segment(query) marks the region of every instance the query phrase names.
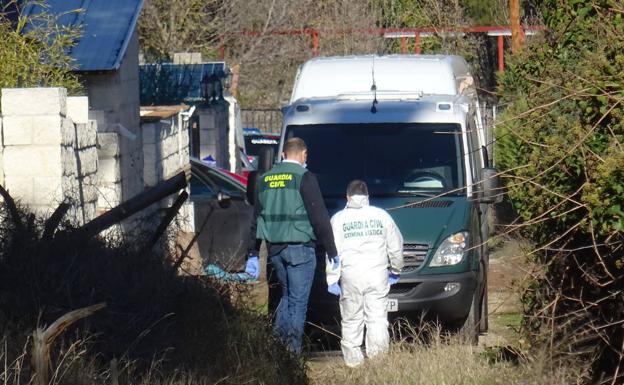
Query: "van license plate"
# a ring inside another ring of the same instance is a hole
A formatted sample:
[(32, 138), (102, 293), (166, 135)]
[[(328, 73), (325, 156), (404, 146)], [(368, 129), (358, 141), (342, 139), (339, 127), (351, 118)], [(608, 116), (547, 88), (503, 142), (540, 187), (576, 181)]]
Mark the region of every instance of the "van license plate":
[(387, 307), (387, 311), (390, 312), (397, 312), (398, 310), (398, 300), (396, 299), (389, 298), (388, 300)]

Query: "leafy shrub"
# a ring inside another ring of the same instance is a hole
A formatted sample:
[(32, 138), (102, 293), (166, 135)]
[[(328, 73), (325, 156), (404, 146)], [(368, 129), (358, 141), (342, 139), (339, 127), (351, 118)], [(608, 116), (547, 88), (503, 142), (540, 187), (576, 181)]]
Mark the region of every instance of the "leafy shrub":
[(624, 20), (621, 2), (611, 1), (546, 0), (543, 4), (544, 21), (550, 30), (546, 36), (533, 42), (521, 53), (513, 58), (500, 78), (500, 94), (508, 107), (497, 128), (499, 167), (508, 170), (506, 174), (510, 200), (522, 221), (524, 234), (538, 245), (532, 256), (540, 268), (524, 296), (528, 327), (537, 342), (548, 343), (557, 355), (580, 355), (590, 362), (588, 379), (604, 381), (622, 377), (624, 295), (622, 291), (624, 279), (624, 153), (622, 149), (624, 134)]

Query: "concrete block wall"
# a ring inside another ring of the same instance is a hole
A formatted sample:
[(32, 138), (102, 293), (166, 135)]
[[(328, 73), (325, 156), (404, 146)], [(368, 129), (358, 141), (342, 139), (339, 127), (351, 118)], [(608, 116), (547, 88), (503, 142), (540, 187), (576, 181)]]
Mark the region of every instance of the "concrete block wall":
[(196, 113), (199, 117), (199, 154), (201, 159), (211, 155), (217, 162), (219, 166), (229, 169), (229, 164), (227, 143), (228, 135), (228, 107), (227, 103), (221, 103), (207, 107), (198, 108)]
[[(69, 215), (76, 223), (83, 223), (93, 218), (95, 214), (95, 203), (97, 199), (97, 189), (94, 177), (97, 169), (96, 138), (97, 127), (93, 121), (84, 121), (87, 111), (80, 107), (81, 100), (68, 98), (65, 88), (26, 88), (24, 89), (3, 89), (0, 103), (2, 114), (2, 169), (0, 173), (4, 178), (4, 185), (10, 194), (39, 214), (49, 214), (62, 202), (67, 202), (72, 205)], [(75, 124), (72, 117), (84, 122)]]
[(167, 119), (156, 122), (142, 123), (143, 147), (144, 171), (144, 179), (145, 187), (149, 187), (154, 186), (161, 181), (172, 177), (189, 166), (189, 142), (188, 131), (185, 123), (179, 113)]
[(120, 204), (122, 200), (122, 190), (120, 141), (119, 134), (112, 132), (106, 132), (104, 133), (97, 133), (97, 144), (98, 169), (97, 173), (98, 185), (98, 193), (97, 212), (102, 213)]
[[(189, 137), (188, 128), (180, 113), (169, 118), (155, 122), (146, 122), (142, 124), (144, 171), (144, 177), (145, 189), (154, 186), (160, 182), (169, 178), (190, 167), (189, 154)], [(191, 203), (187, 201), (180, 211), (176, 219), (179, 227), (183, 232), (194, 232), (194, 223), (193, 208)], [(158, 206), (162, 208), (170, 207), (176, 197), (173, 196), (160, 202)]]

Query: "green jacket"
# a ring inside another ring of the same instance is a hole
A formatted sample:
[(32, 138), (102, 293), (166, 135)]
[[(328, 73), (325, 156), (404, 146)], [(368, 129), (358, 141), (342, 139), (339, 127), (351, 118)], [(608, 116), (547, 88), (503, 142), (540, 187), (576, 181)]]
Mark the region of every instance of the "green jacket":
[(262, 176), (259, 182), (259, 191), (258, 198), (261, 205), (261, 209), (258, 219), (256, 238), (272, 243), (305, 243), (315, 239), (314, 232), (304, 205), (300, 190), (303, 175), (308, 171), (301, 165), (289, 162), (283, 162), (278, 164)]

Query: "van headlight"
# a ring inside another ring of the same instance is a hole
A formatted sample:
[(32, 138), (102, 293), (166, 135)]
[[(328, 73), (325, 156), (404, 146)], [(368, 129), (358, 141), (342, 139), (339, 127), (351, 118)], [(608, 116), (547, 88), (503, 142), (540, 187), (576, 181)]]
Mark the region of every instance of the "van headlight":
[(432, 267), (456, 265), (461, 262), (468, 247), (468, 240), (469, 232), (460, 232), (450, 236), (441, 243), (429, 265)]

